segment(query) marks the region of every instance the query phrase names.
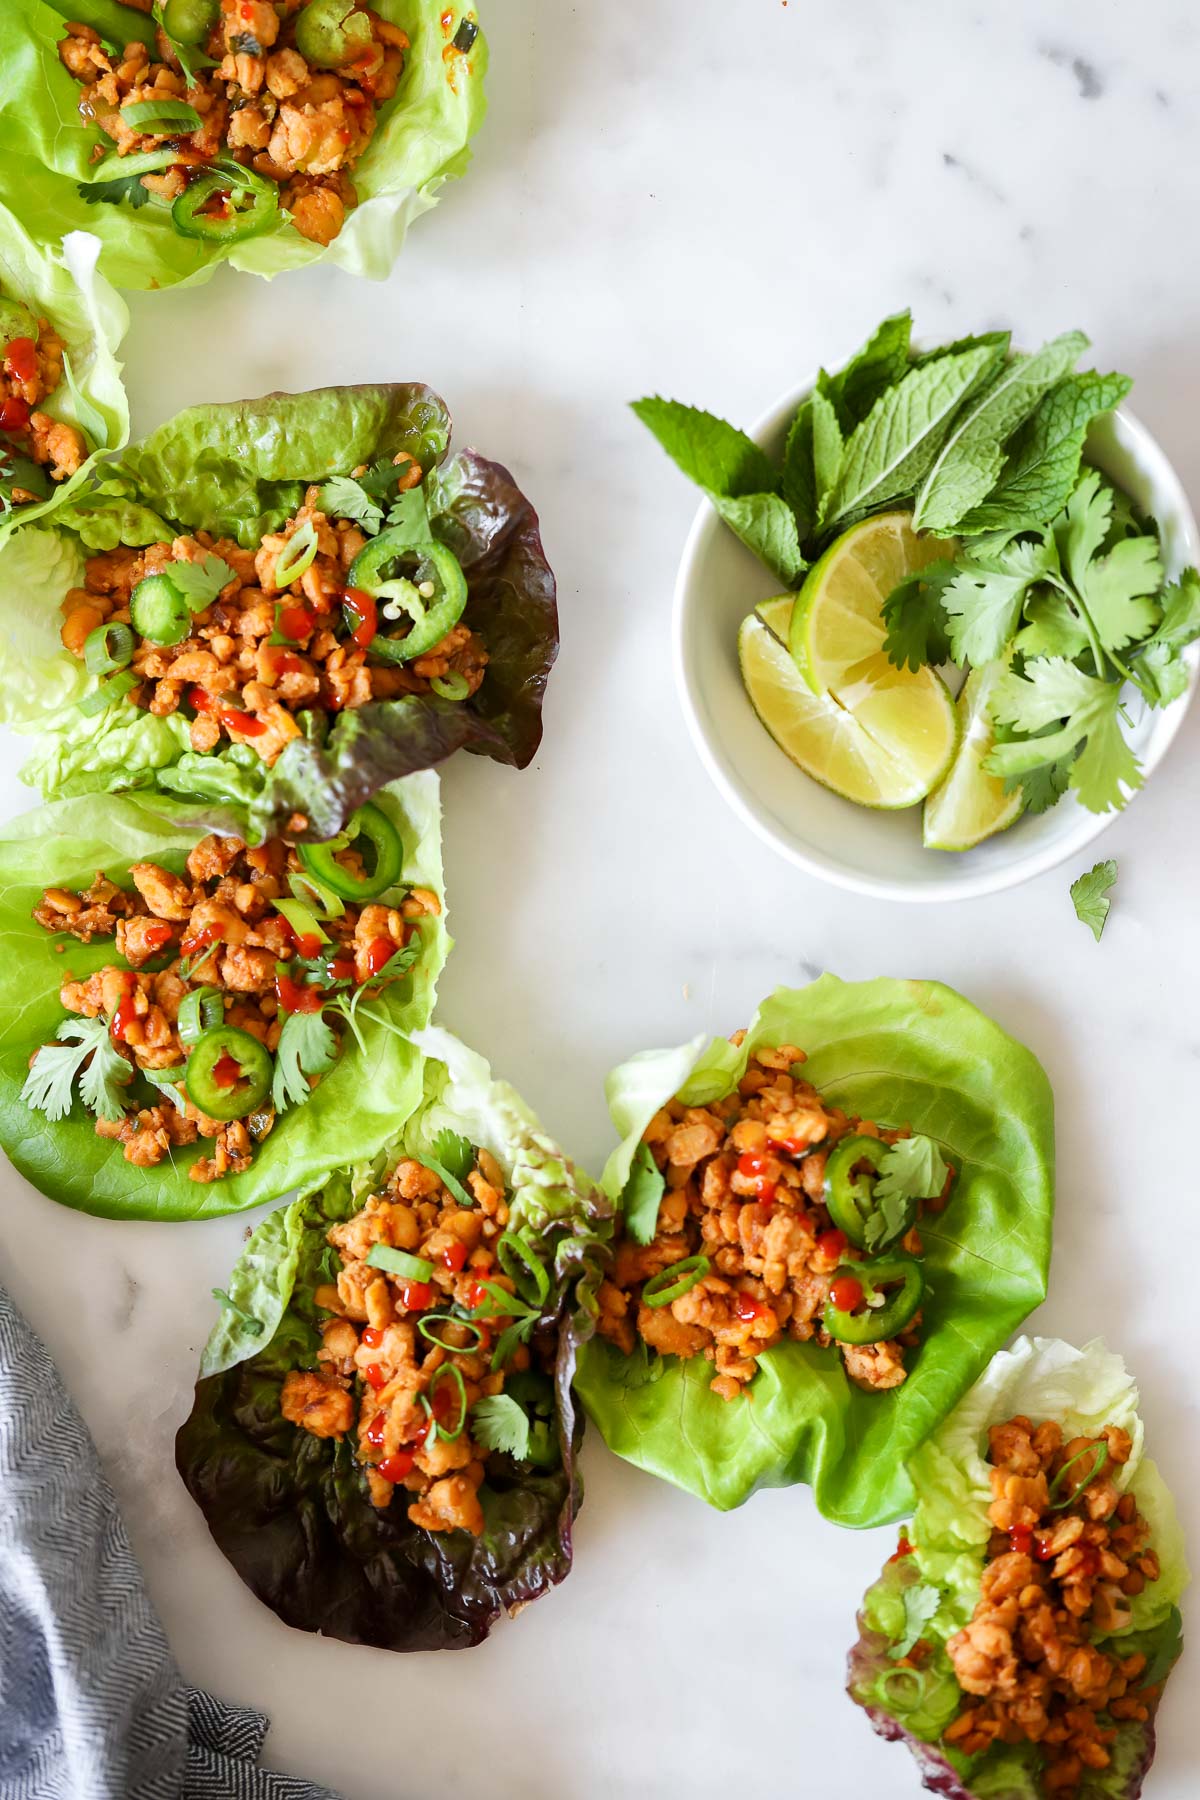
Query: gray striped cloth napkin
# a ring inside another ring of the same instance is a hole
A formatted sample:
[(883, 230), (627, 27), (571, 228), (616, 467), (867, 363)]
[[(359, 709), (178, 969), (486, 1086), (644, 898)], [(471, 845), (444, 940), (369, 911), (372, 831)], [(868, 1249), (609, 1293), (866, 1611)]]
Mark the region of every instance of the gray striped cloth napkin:
[(269, 1720), (253, 1710), (231, 1706), (186, 1685), (172, 1657), (93, 1444), (45, 1348), (0, 1286), (0, 1800), (339, 1800), (329, 1790), (258, 1767)]

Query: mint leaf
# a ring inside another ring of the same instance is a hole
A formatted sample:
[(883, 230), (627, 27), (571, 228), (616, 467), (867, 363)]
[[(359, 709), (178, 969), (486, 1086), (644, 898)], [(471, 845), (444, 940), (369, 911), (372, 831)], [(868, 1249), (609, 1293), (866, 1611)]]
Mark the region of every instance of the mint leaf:
[(727, 498), (709, 492), (708, 498), (720, 516), (748, 549), (762, 560), (787, 587), (795, 587), (807, 566), (800, 547), (796, 518), (781, 496), (769, 493)]
[(809, 539), (815, 529), (817, 508), (816, 482), (813, 461), (813, 407), (811, 394), (800, 406), (788, 431), (785, 448), (782, 479), (783, 496), (795, 515), (801, 540)]
[(816, 527), (820, 528), (837, 478), (843, 453), (843, 435), (834, 405), (819, 383), (811, 398), (812, 412), (812, 446), (814, 482), (816, 501)]
[(887, 628), (883, 647), (890, 661), (898, 668), (908, 667), (915, 672), (927, 664), (938, 665), (950, 659), (950, 643), (943, 600), (946, 589), (955, 578), (957, 571), (953, 561), (946, 559), (927, 565), (897, 585), (884, 604), (882, 616)]
[(1004, 657), (1013, 638), (1029, 591), (1057, 565), (1057, 555), (1051, 534), (1037, 540), (1012, 542), (984, 561), (968, 558), (942, 594), (953, 658), (958, 664), (977, 666)]
[(209, 554), (199, 563), (178, 560), (168, 564), (164, 571), (171, 583), (184, 597), (191, 611), (200, 612), (212, 604), (225, 586), (236, 579), (236, 571), (219, 556)]
[(884, 319), (864, 347), (841, 370), (825, 380), (825, 391), (836, 410), (843, 434), (851, 432), (869, 413), (882, 394), (901, 380), (909, 366), (911, 327), (911, 313), (907, 311)]
[(998, 352), (987, 346), (911, 368), (899, 383), (882, 394), (865, 420), (857, 426), (847, 442), (839, 476), (828, 510), (830, 521), (840, 523), (913, 494), (927, 473), (961, 404), (995, 365)]
[(634, 1156), (629, 1176), (622, 1193), (620, 1202), (626, 1234), (639, 1244), (646, 1245), (652, 1242), (656, 1232), (659, 1206), (665, 1187), (665, 1180), (656, 1163), (648, 1145), (640, 1143)]
[(1003, 444), (1024, 423), (1047, 392), (1070, 369), (1089, 343), (1082, 332), (1069, 332), (1050, 342), (1034, 354), (1012, 356), (963, 414), (946, 439), (918, 494), (913, 521), (914, 528), (950, 535), (970, 509), (982, 502), (995, 484), (1003, 464)]
[(383, 510), (358, 481), (349, 476), (333, 476), (322, 485), (318, 498), (319, 509), (330, 517), (349, 520), (362, 525), (369, 535), (377, 534), (383, 523)]
[(1067, 503), (1075, 487), (1088, 428), (1093, 419), (1117, 406), (1132, 385), (1126, 376), (1088, 371), (1067, 376), (1053, 387), (1012, 441), (1001, 478), (986, 500), (958, 522), (959, 533), (971, 534), (998, 529), (1013, 531), (1036, 528), (1057, 515)]
[(631, 408), (685, 475), (712, 495), (730, 498), (773, 493), (778, 485), (778, 475), (764, 452), (746, 434), (712, 414), (685, 404), (657, 397), (649, 397), (633, 403)]
[(919, 1583), (903, 1590), (903, 1599), (905, 1623), (903, 1633), (899, 1641), (890, 1647), (887, 1654), (891, 1660), (899, 1660), (908, 1655), (920, 1640), (925, 1629), (935, 1616), (941, 1603), (941, 1593), (938, 1588), (927, 1583)]
[(898, 1141), (890, 1147), (879, 1166), (879, 1177), (874, 1186), (872, 1199), (876, 1205), (893, 1198), (899, 1200), (937, 1197), (942, 1193), (949, 1171), (937, 1144), (928, 1136), (917, 1135)]
[(338, 1054), (338, 1039), (321, 1012), (287, 1014), (276, 1051), (272, 1091), (272, 1100), (277, 1113), (282, 1113), (290, 1106), (303, 1104), (311, 1097), (311, 1087), (307, 1077), (321, 1075), (335, 1064)]
[(470, 1413), (470, 1433), (477, 1443), (488, 1449), (509, 1455), (518, 1461), (527, 1460), (530, 1447), (530, 1423), (527, 1414), (518, 1402), (509, 1395), (502, 1393), (494, 1396), (485, 1396), (476, 1402)]
[(1100, 941), (1111, 903), (1106, 895), (1117, 879), (1118, 867), (1114, 858), (1098, 863), (1072, 883), (1069, 891), (1077, 917), (1091, 930), (1096, 941)]

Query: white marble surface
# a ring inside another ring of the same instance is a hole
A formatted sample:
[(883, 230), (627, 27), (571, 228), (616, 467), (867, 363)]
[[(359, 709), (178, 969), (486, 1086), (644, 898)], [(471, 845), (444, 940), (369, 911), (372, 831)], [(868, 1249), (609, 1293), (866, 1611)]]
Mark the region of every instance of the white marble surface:
[[(444, 1021), (493, 1058), (585, 1163), (606, 1153), (603, 1072), (630, 1049), (739, 1024), (767, 989), (817, 973), (934, 975), (958, 986), (1038, 1050), (1059, 1101), (1060, 1212), (1051, 1296), (1036, 1325), (1080, 1340), (1103, 1331), (1139, 1372), (1154, 1449), (1200, 1542), (1200, 1435), (1194, 1395), (1197, 1231), (1193, 1139), (1200, 1045), (1198, 710), (1149, 789), (1103, 841), (1122, 866), (1113, 915), (1101, 947), (1073, 918), (1064, 870), (1006, 897), (945, 908), (888, 908), (827, 889), (774, 860), (725, 810), (688, 747), (668, 676), (668, 595), (695, 498), (622, 404), (657, 388), (748, 421), (813, 364), (849, 352), (885, 312), (910, 302), (930, 338), (1006, 323), (1026, 340), (1083, 325), (1101, 362), (1135, 374), (1135, 407), (1200, 492), (1194, 205), (1200, 22), (1185, 0), (1014, 0), (1002, 7), (874, 0), (655, 0), (615, 7), (491, 0), (492, 106), (473, 172), (417, 230), (392, 281), (378, 288), (324, 272), (135, 299), (128, 374), (138, 430), (194, 400), (389, 376), (425, 378), (447, 394), (465, 440), (510, 463), (537, 503), (561, 584), (563, 643), (537, 766), (522, 777), (462, 760), (445, 777), (447, 863), (457, 947), (442, 985)], [(724, 1800), (762, 1771), (775, 1792), (846, 1800), (919, 1791), (903, 1752), (878, 1743), (840, 1693), (856, 1603), (893, 1539), (823, 1526), (803, 1490), (761, 1496), (724, 1518), (589, 1447), (576, 1568), (568, 1584), (469, 1655), (398, 1658), (290, 1633), (252, 1599), (220, 1557), (174, 1473), (170, 1450), (219, 1283), (237, 1251), (245, 1221), (170, 1227), (109, 1223), (59, 1211), (6, 1169), (0, 1176), (0, 1271), (60, 1362), (109, 1468), (187, 1676), (271, 1713), (270, 1758), (365, 1800), (430, 1792), (556, 1800), (689, 1795)], [(1192, 1797), (1200, 1747), (1193, 1653), (1168, 1693), (1154, 1800)], [(27, 804), (6, 745), (7, 805)]]

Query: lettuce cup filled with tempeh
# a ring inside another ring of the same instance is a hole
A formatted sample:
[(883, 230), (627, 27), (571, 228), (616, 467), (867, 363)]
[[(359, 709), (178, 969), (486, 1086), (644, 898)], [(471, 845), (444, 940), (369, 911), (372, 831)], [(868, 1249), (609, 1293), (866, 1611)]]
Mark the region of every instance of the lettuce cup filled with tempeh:
[(623, 1140), (605, 1169), (604, 1184), (619, 1207), (612, 1268), (600, 1291), (597, 1336), (582, 1358), (577, 1382), (585, 1407), (615, 1452), (723, 1509), (737, 1506), (759, 1487), (808, 1482), (821, 1511), (836, 1522), (863, 1527), (900, 1516), (910, 1499), (904, 1463), (1046, 1291), (1053, 1206), (1053, 1106), (1048, 1080), (1034, 1057), (964, 999), (939, 983), (885, 979), (846, 984), (827, 974), (805, 990), (778, 990), (736, 1036), (633, 1057), (608, 1078), (608, 1105)]
[(221, 1294), (222, 1313), (205, 1350), (193, 1410), (176, 1437), (176, 1463), (223, 1553), (257, 1596), (292, 1626), (397, 1650), (460, 1648), (480, 1643), (502, 1611), (512, 1613), (562, 1580), (571, 1568), (573, 1520), (582, 1496), (576, 1460), (583, 1424), (573, 1411), (571, 1381), (578, 1347), (592, 1330), (612, 1210), (604, 1193), (565, 1158), (510, 1087), (494, 1080), (486, 1062), (442, 1031), (420, 1038), (427, 1055), (423, 1103), (388, 1150), (339, 1174), (259, 1225)]
[(486, 46), (474, 7), (423, 0), (64, 0), (7, 0), (0, 23), (0, 58), (7, 74), (0, 100), (0, 150), (11, 173), (12, 204), (39, 237), (85, 228), (102, 239), (104, 272), (122, 287), (153, 288), (203, 280), (222, 262), (267, 277), (325, 257), (355, 274), (386, 277), (412, 220), (433, 206), (440, 184), (467, 168), (469, 140), (483, 117)]
[(1056, 1339), (1022, 1339), (1000, 1355), (910, 1462), (916, 1509), (880, 1579), (867, 1593), (859, 1619), (860, 1637), (849, 1658), (848, 1689), (881, 1736), (907, 1743), (929, 1790), (962, 1800), (1137, 1800), (1155, 1750), (1155, 1720), (1164, 1684), (1183, 1646), (1179, 1602), (1188, 1580), (1183, 1540), (1170, 1493), (1144, 1450), (1137, 1389), (1120, 1359), (1097, 1340), (1080, 1351)]
[[(129, 413), (116, 354), (128, 324), (126, 305), (96, 270), (98, 240), (83, 232), (70, 233), (56, 250), (35, 243), (7, 204), (0, 204), (0, 544), (19, 527), (44, 517), (87, 482), (96, 452), (122, 447), (128, 435)], [(10, 573), (20, 590), (19, 564)]]
[(450, 415), (433, 391), (413, 383), (331, 389), (188, 409), (123, 455), (99, 483), (39, 529), (22, 533), (20, 582), (0, 585), (4, 690), (0, 714), (36, 739), (24, 776), (49, 796), (149, 788), (206, 803), (213, 828), (324, 841), (378, 788), (464, 748), (524, 768), (540, 743), (542, 694), (559, 645), (554, 578), (543, 553), (536, 514), (505, 469), (470, 450), (449, 453)]
[(190, 807), (160, 798), (67, 799), (16, 819), (0, 835), (0, 913), (7, 949), (0, 973), (0, 1141), (14, 1165), (48, 1196), (74, 1208), (115, 1217), (185, 1219), (244, 1209), (316, 1182), (351, 1156), (368, 1156), (392, 1137), (421, 1097), (421, 1058), (410, 1037), (428, 1023), (449, 942), (443, 920), (438, 779), (429, 771), (382, 790), (326, 845), (208, 835)]

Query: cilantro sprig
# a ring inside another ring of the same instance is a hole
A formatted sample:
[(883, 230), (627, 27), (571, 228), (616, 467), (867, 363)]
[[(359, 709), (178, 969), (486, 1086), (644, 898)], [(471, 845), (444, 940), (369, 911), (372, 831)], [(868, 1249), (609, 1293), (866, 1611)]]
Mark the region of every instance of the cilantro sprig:
[(95, 1018), (72, 1018), (62, 1021), (56, 1033), (57, 1044), (42, 1046), (33, 1059), (20, 1096), (32, 1109), (44, 1112), (53, 1123), (65, 1118), (71, 1111), (76, 1085), (84, 1105), (100, 1120), (113, 1123), (125, 1118), (127, 1106), (122, 1094), (133, 1079), (134, 1069), (112, 1042), (108, 1020), (102, 1016)]

